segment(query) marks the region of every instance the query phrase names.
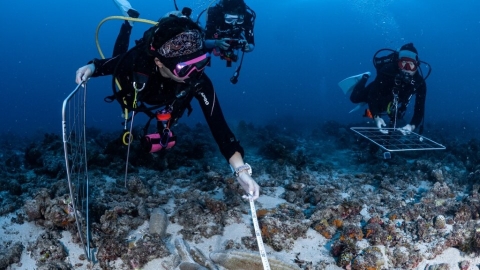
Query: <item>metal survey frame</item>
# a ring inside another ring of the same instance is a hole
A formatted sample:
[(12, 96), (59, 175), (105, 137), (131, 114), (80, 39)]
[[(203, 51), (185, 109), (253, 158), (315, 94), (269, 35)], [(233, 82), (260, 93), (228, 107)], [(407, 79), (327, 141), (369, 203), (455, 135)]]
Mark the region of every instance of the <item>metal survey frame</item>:
[(430, 139), (422, 135), (412, 132), (406, 135), (403, 135), (398, 128), (382, 128), (382, 130), (388, 131), (388, 135), (380, 132), (379, 128), (373, 127), (351, 127), (350, 129), (361, 136), (372, 142), (380, 147), (384, 150), (390, 152), (413, 151), (436, 150), (444, 150), (447, 148), (445, 146)]
[[(70, 198), (78, 232), (81, 241), (83, 245), (84, 252), (90, 262), (94, 260), (93, 252), (90, 247), (90, 232), (89, 207), (89, 182), (87, 166), (86, 135), (86, 104), (87, 84), (83, 81), (73, 90), (63, 102), (62, 111), (62, 131), (66, 169)], [(69, 147), (76, 147), (76, 153), (69, 153)], [(82, 234), (82, 221), (85, 221), (85, 235)], [(67, 130), (75, 126), (77, 133)], [(71, 161), (69, 159), (69, 154), (74, 154)], [(76, 209), (81, 209), (86, 210), (82, 213)], [(67, 112), (67, 107), (69, 110), (72, 105), (73, 110)], [(68, 112), (73, 113), (73, 118), (68, 113)], [(72, 139), (77, 141), (72, 142)]]

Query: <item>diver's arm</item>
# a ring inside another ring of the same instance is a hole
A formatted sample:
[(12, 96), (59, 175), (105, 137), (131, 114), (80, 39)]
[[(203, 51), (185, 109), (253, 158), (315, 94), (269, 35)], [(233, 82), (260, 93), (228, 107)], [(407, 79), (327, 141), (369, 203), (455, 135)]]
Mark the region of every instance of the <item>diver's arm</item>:
[(109, 75), (113, 74), (117, 65), (119, 61), (120, 57), (112, 57), (114, 58), (100, 59), (95, 59), (91, 60), (88, 64), (79, 68), (76, 72), (76, 76), (75, 80), (77, 84), (84, 82), (86, 82), (89, 78), (102, 76)]
[(239, 152), (243, 156), (244, 151), (230, 129), (225, 119), (211, 81), (204, 73), (203, 78), (202, 89), (196, 92), (195, 97), (198, 101), (213, 137), (219, 147), (222, 154), (227, 161), (232, 157), (235, 152)]
[(231, 167), (236, 173), (237, 180), (244, 190), (255, 200), (259, 197), (260, 187), (251, 176), (250, 171), (246, 168), (251, 168), (245, 164), (243, 159), (244, 151), (228, 126), (223, 114), (211, 81), (206, 75), (204, 75), (202, 88), (196, 93), (195, 97), (198, 101), (214, 139), (218, 145), (222, 154), (229, 163)]
[(425, 82), (419, 89), (417, 89), (417, 92), (415, 96), (415, 100), (414, 113), (411, 121), (410, 122), (411, 125), (416, 126), (418, 127), (422, 121), (424, 117), (425, 110), (426, 94), (427, 91)]
[(102, 59), (96, 59), (91, 60), (88, 64), (92, 64), (95, 66), (95, 70), (92, 76), (93, 77), (97, 77), (101, 76), (112, 75), (113, 74), (118, 63), (121, 58), (121, 55), (110, 58)]

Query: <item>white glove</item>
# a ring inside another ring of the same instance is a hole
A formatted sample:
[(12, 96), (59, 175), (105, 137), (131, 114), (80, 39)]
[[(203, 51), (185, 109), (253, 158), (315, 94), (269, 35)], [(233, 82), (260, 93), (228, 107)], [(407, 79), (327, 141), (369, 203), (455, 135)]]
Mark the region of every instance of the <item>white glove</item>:
[(381, 128), (386, 126), (384, 119), (378, 116), (375, 116), (374, 120), (376, 125), (379, 129), (380, 132), (384, 134), (388, 134), (388, 131), (384, 129)]
[(412, 134), (410, 133), (415, 129), (415, 125), (413, 125), (407, 124), (407, 125), (399, 129), (400, 132), (404, 135)]
[(76, 71), (76, 78), (75, 80), (77, 84), (79, 84), (83, 82), (86, 82), (93, 74), (95, 70), (95, 67), (93, 63), (91, 64), (89, 64), (80, 68)]
[(215, 47), (217, 47), (223, 50), (227, 50), (230, 46), (230, 44), (225, 40), (230, 40), (228, 39), (218, 39), (220, 40), (215, 40)]
[(255, 200), (259, 198), (260, 187), (259, 186), (255, 181), (249, 174), (248, 172), (244, 171), (245, 172), (241, 172), (237, 178), (237, 180), (243, 188), (248, 194), (252, 196), (253, 200)]

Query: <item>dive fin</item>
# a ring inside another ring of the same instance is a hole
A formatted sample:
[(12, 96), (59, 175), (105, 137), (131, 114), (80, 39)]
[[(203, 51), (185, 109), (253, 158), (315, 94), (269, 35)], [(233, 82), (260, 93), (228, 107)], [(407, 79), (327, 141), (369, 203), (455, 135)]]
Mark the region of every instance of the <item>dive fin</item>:
[[(114, 2), (125, 17), (137, 18), (141, 15), (140, 14), (137, 10), (133, 9), (133, 8), (128, 0), (114, 0)], [(133, 22), (131, 22), (130, 23), (133, 27)]]
[(350, 94), (353, 90), (353, 89), (356, 85), (362, 78), (365, 74), (369, 76), (372, 74), (370, 72), (366, 72), (364, 73), (363, 73), (349, 77), (343, 80), (338, 83), (339, 86), (345, 94)]

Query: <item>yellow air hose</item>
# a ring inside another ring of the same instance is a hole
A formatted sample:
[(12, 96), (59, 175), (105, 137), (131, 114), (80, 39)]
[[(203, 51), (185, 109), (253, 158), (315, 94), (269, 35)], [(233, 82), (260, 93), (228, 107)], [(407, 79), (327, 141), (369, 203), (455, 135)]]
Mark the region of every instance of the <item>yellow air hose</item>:
[(95, 35), (96, 45), (100, 55), (103, 59), (105, 58), (100, 46), (98, 37), (99, 35), (99, 31), (101, 27), (106, 21), (113, 20), (124, 20), (136, 22), (140, 22), (150, 24), (155, 25), (159, 22), (145, 19), (135, 18), (134, 18), (122, 16), (111, 16), (102, 20), (98, 25), (96, 31), (96, 37)]

